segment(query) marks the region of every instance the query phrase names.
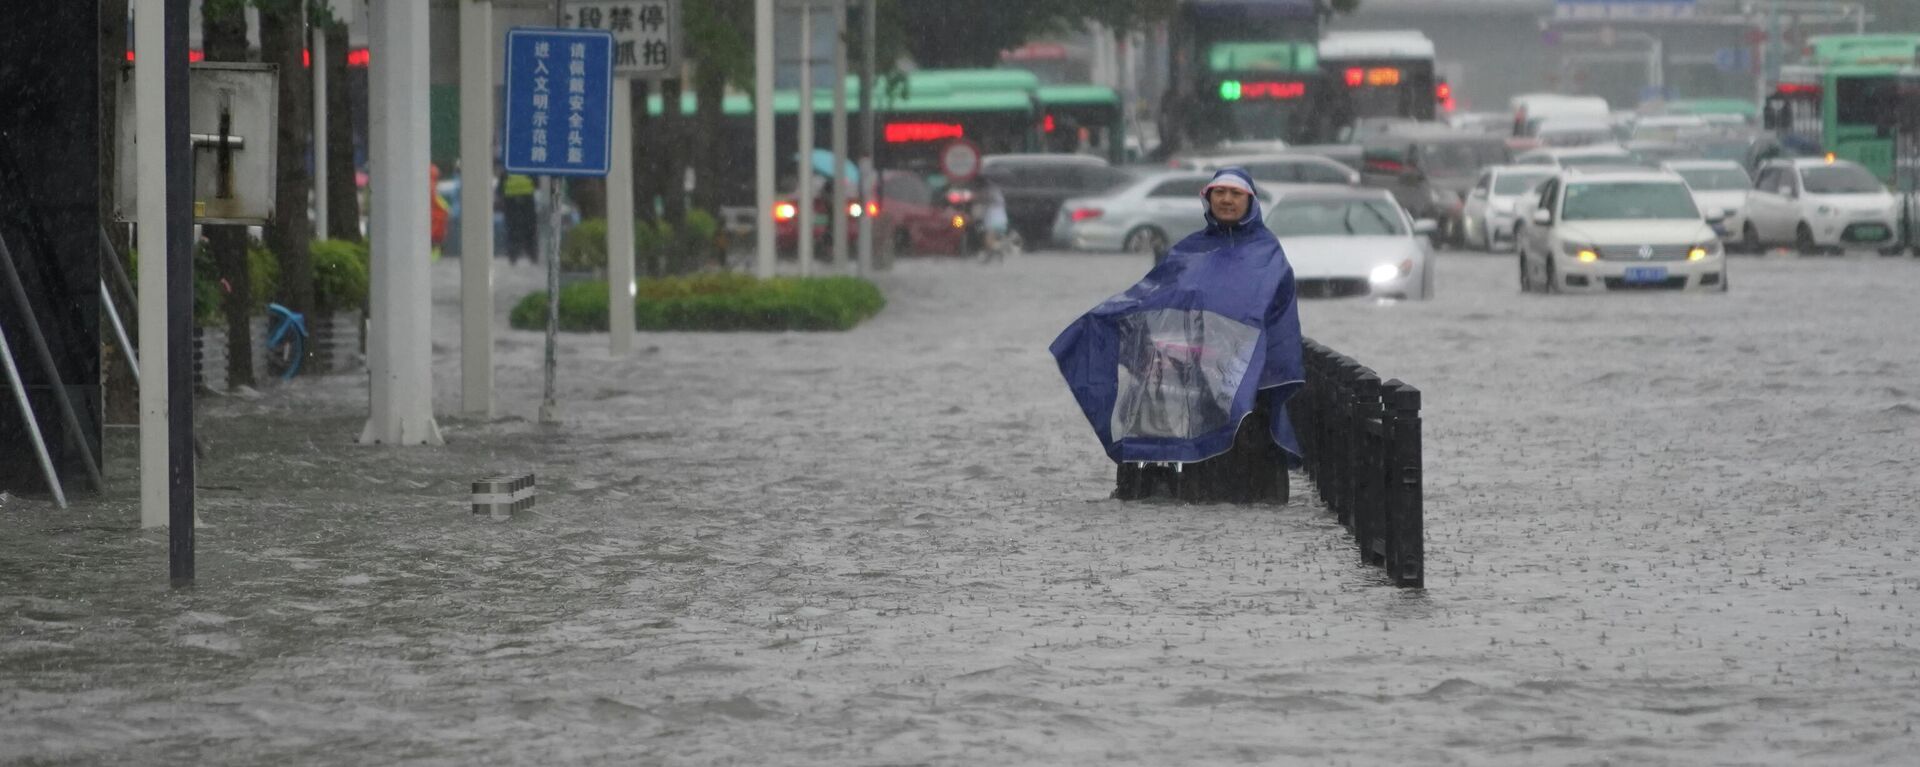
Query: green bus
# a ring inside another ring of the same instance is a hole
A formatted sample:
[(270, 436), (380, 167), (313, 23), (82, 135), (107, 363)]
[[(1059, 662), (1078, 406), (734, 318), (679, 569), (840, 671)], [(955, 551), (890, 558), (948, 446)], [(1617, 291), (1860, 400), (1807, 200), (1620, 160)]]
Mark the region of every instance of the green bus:
[(1920, 34), (1879, 34), (1871, 35), (1827, 35), (1810, 38), (1803, 63), (1783, 67), (1774, 93), (1766, 100), (1765, 126), (1779, 134), (1782, 140), (1819, 149), (1864, 166), (1882, 180), (1892, 182), (1894, 175), (1894, 142), (1883, 120), (1903, 69), (1914, 65), (1920, 50)]

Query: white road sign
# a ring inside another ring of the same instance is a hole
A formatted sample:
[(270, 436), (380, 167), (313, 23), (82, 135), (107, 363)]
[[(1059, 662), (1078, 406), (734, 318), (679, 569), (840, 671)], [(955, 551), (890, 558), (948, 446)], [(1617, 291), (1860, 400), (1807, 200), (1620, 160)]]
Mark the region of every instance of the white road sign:
[(619, 77), (661, 78), (677, 76), (682, 58), (680, 5), (678, 0), (565, 0), (563, 26), (570, 29), (608, 30), (614, 37), (614, 74)]

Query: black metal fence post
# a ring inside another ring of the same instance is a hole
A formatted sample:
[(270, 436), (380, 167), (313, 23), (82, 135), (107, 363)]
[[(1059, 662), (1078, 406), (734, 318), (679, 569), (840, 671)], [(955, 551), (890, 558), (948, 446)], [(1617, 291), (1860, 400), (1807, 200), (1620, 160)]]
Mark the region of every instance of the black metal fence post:
[(1362, 562), (1383, 566), (1395, 585), (1423, 587), (1424, 541), (1419, 390), (1396, 379), (1384, 383), (1372, 369), (1309, 338), (1302, 345), (1307, 379), (1287, 408), (1302, 448), (1304, 466), (1324, 505), (1353, 534)]

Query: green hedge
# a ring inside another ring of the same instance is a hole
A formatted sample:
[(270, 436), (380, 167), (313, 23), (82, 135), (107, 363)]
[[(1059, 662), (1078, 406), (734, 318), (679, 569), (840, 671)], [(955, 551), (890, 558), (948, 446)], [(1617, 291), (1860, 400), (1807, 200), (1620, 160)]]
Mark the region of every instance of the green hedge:
[(310, 246), (311, 263), (314, 273), (315, 302), (323, 311), (352, 312), (364, 309), (369, 302), (370, 282), (370, 254), (366, 243), (342, 240), (314, 240)]
[[(699, 268), (718, 251), (720, 227), (716, 219), (703, 210), (693, 209), (686, 212), (685, 226), (678, 230), (669, 222), (663, 220), (655, 223), (636, 221), (634, 226), (635, 256), (638, 273), (652, 275), (684, 273)], [(604, 219), (592, 218), (575, 225), (564, 234), (561, 245), (561, 264), (564, 270), (604, 272), (608, 266), (608, 226)]]
[[(885, 305), (884, 297), (870, 281), (854, 277), (778, 278), (763, 281), (746, 274), (708, 273), (686, 277), (639, 280), (635, 302), (636, 328), (641, 330), (717, 331), (846, 330), (879, 312)], [(563, 287), (560, 294), (559, 329), (570, 332), (603, 332), (609, 329), (609, 290), (606, 281), (584, 281)], [(517, 302), (510, 315), (511, 326), (519, 330), (544, 330), (547, 293), (538, 290)]]

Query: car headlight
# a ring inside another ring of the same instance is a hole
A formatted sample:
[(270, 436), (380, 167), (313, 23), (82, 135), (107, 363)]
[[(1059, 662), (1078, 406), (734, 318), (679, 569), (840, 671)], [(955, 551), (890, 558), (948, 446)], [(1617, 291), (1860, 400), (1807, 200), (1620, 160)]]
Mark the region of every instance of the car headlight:
[(1592, 263), (1600, 259), (1597, 247), (1587, 244), (1578, 244), (1570, 242), (1562, 243), (1562, 253), (1583, 263)]
[(1692, 245), (1688, 252), (1688, 261), (1699, 261), (1711, 257), (1722, 255), (1722, 245), (1716, 240)]
[(1375, 267), (1369, 274), (1370, 283), (1383, 283), (1395, 280), (1406, 274), (1410, 273), (1413, 265), (1412, 258), (1404, 260), (1397, 265), (1391, 264), (1383, 264)]

